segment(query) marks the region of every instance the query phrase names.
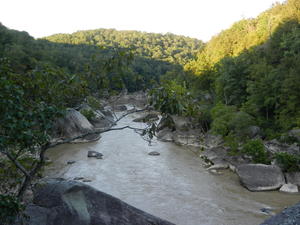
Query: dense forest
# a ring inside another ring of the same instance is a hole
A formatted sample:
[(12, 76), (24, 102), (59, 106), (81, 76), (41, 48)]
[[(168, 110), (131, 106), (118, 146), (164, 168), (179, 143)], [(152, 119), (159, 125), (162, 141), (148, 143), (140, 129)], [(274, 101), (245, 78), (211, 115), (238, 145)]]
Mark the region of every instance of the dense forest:
[[(300, 59), (300, 27), (299, 23), (300, 15), (300, 2), (296, 0), (290, 0), (282, 4), (276, 4), (270, 9), (264, 12), (254, 19), (245, 19), (236, 23), (230, 28), (223, 31), (208, 42), (203, 50), (198, 53), (196, 58), (185, 65), (184, 83), (182, 77), (175, 76), (172, 83), (165, 84), (166, 89), (173, 87), (181, 92), (179, 99), (184, 99), (182, 92), (192, 92), (198, 100), (199, 108), (203, 116), (201, 120), (210, 128), (225, 136), (231, 134), (236, 135), (240, 133), (231, 123), (242, 123), (249, 122), (244, 126), (257, 125), (263, 128), (266, 138), (274, 138), (289, 130), (300, 126), (300, 69), (299, 65)], [(178, 85), (186, 89), (185, 91), (180, 90)], [(181, 101), (186, 105), (186, 100)]]
[[(275, 138), (283, 142), (293, 143), (298, 141), (287, 135), (290, 129), (300, 129), (300, 0), (289, 0), (284, 3), (277, 3), (256, 18), (241, 20), (228, 29), (221, 32), (206, 43), (196, 39), (170, 34), (158, 34), (133, 31), (119, 31), (112, 29), (101, 29), (77, 32), (72, 34), (58, 34), (36, 40), (26, 33), (9, 29), (0, 23), (0, 152), (12, 162), (28, 152), (33, 153), (48, 146), (53, 122), (56, 118), (63, 115), (66, 108), (75, 106), (83, 102), (89, 95), (97, 98), (115, 94), (125, 89), (129, 91), (150, 90), (151, 102), (160, 112), (195, 117), (204, 131), (222, 135), (230, 148), (235, 149), (249, 141), (248, 128), (255, 126), (261, 130), (261, 139), (266, 140)], [(6, 180), (8, 170), (17, 183), (21, 183), (17, 172), (13, 172), (14, 164), (6, 165), (0, 156), (0, 180)], [(0, 195), (0, 202), (18, 210), (11, 197)], [(20, 162), (22, 167), (26, 168), (39, 163), (23, 157)], [(16, 183), (4, 186), (0, 192), (9, 194)], [(291, 162), (299, 165), (300, 159), (284, 156)], [(292, 168), (300, 169), (298, 165)]]

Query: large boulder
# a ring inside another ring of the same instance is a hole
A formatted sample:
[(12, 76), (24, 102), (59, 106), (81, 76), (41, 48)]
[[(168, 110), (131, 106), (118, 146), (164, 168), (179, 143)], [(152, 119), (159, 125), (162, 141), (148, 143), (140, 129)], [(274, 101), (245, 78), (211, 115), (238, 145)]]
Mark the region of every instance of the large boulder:
[(246, 129), (246, 133), (249, 138), (254, 138), (260, 135), (261, 131), (260, 127), (256, 126), (250, 126)]
[(261, 191), (274, 190), (279, 189), (284, 183), (285, 185), (285, 179), (283, 174), (281, 170), (278, 166), (273, 165), (255, 164), (243, 164), (245, 165), (241, 165), (237, 166), (237, 170), (236, 171), (239, 177), (241, 182), (248, 190), (253, 191)]
[(293, 206), (286, 209), (280, 213), (268, 219), (261, 224), (262, 225), (299, 225), (300, 223), (300, 201), (299, 203)]
[(300, 172), (288, 172), (290, 173), (285, 173), (285, 175), (287, 182), (298, 186), (300, 187)]
[[(88, 120), (85, 116), (84, 116), (78, 111), (74, 109), (70, 108), (71, 109), (67, 109), (67, 111), (64, 117), (57, 120), (56, 124), (55, 125), (55, 130), (56, 136), (60, 137), (61, 138), (73, 138), (94, 131), (94, 127), (93, 126)], [(77, 141), (91, 140), (95, 140), (97, 139), (101, 136), (99, 135), (89, 135), (85, 137), (83, 137), (85, 138)]]
[(25, 218), (19, 220), (19, 224), (30, 225), (120, 225), (169, 225), (173, 224), (135, 208), (116, 198), (95, 189), (85, 184), (74, 181), (68, 181), (60, 179), (50, 179), (38, 184), (34, 194), (33, 204), (29, 205), (25, 211)]
[(91, 116), (87, 118), (92, 125), (96, 128), (101, 128), (105, 129), (110, 127), (114, 122), (114, 119), (111, 112), (103, 109), (101, 111), (92, 109), (89, 105), (85, 104), (81, 106), (80, 111), (84, 116), (85, 114), (86, 113), (91, 115)]

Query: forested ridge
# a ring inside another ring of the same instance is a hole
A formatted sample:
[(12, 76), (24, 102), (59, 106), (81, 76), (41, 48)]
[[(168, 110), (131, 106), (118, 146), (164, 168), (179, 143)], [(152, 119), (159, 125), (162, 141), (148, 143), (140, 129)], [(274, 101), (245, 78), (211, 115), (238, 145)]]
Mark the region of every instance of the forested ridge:
[[(29, 157), (27, 153), (35, 154), (39, 149), (46, 148), (49, 143), (52, 126), (57, 117), (63, 116), (66, 108), (77, 106), (87, 99), (106, 97), (127, 89), (131, 92), (150, 89), (151, 103), (158, 110), (165, 114), (176, 114), (195, 118), (201, 126), (202, 131), (222, 135), (232, 154), (249, 153), (258, 163), (270, 163), (267, 159), (261, 143), (265, 140), (276, 139), (284, 143), (299, 145), (299, 139), (289, 135), (290, 131), (300, 129), (300, 0), (289, 0), (281, 4), (277, 3), (256, 18), (239, 20), (230, 28), (221, 32), (206, 43), (196, 39), (170, 34), (158, 34), (133, 31), (119, 31), (112, 29), (101, 29), (76, 32), (72, 34), (58, 34), (36, 40), (26, 33), (9, 29), (0, 23), (0, 152), (13, 162), (19, 159), (22, 166), (28, 168), (39, 163)], [(23, 182), (13, 163), (8, 164), (2, 157), (0, 164), (0, 180), (6, 180), (8, 175), (17, 179), (0, 188), (1, 193), (12, 193), (11, 189)], [(300, 157), (279, 153), (278, 159), (285, 163), (286, 171), (299, 171)], [(259, 138), (254, 141), (249, 133), (249, 127), (257, 127), (260, 131)], [(8, 204), (15, 199), (1, 194), (2, 202), (17, 210), (19, 205)]]
[[(276, 4), (270, 9), (260, 14), (257, 18), (241, 20), (228, 29), (223, 31), (208, 42), (203, 50), (198, 53), (196, 59), (185, 65), (185, 76), (173, 79), (174, 84), (184, 87), (186, 92), (192, 92), (198, 100), (199, 105), (202, 110), (207, 127), (211, 127), (226, 136), (233, 131), (229, 124), (229, 117), (242, 113), (255, 124), (264, 129), (266, 137), (270, 138), (275, 137), (281, 133), (300, 126), (299, 122), (300, 114), (300, 69), (299, 65), (300, 37), (299, 21), (300, 17), (300, 0), (290, 0), (282, 4)], [(214, 120), (214, 112), (219, 110), (231, 111), (236, 113), (228, 114), (226, 119), (219, 116)]]

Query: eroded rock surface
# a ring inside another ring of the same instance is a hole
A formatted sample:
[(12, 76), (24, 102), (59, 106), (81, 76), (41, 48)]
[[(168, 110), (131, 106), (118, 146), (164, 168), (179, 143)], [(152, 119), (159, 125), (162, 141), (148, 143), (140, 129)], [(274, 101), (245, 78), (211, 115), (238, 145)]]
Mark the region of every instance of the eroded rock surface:
[(299, 225), (300, 223), (300, 201), (299, 203), (282, 211), (282, 212), (268, 219), (261, 224), (262, 225)]
[(33, 204), (26, 207), (25, 214), (29, 219), (23, 219), (24, 225), (122, 225), (170, 225), (173, 224), (131, 206), (114, 197), (99, 191), (85, 184), (74, 181), (68, 181), (61, 179), (49, 179), (38, 184), (34, 194)]
[(281, 170), (278, 166), (273, 165), (255, 164), (243, 164), (245, 165), (240, 165), (238, 166), (236, 171), (239, 177), (241, 182), (248, 190), (253, 191), (260, 191), (275, 190), (280, 188), (285, 182), (284, 176)]
[[(94, 128), (92, 124), (78, 111), (74, 109), (70, 108), (71, 109), (67, 109), (66, 115), (62, 118), (58, 119), (55, 125), (55, 128), (56, 136), (63, 138), (73, 138), (94, 131)], [(80, 142), (96, 140), (100, 138), (100, 135), (96, 134), (97, 135), (89, 135), (87, 136), (82, 139), (78, 139), (73, 142)]]

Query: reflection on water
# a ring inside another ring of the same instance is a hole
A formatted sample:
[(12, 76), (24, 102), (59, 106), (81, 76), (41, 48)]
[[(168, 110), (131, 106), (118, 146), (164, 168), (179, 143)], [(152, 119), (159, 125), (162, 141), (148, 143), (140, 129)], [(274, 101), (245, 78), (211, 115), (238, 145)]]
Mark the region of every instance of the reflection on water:
[[(150, 146), (132, 130), (121, 130), (103, 134), (98, 142), (86, 144), (75, 144), (65, 145), (49, 150), (48, 155), (53, 162), (46, 170), (46, 175), (52, 177), (63, 177), (69, 179), (77, 177), (84, 177), (93, 181), (89, 184), (102, 191), (110, 194), (136, 207), (179, 225), (249, 225), (258, 224), (268, 217), (261, 212), (261, 208), (271, 207), (277, 212), (288, 206), (300, 201), (300, 195), (292, 195), (275, 192), (250, 192), (240, 186), (236, 175), (226, 170), (222, 175), (213, 175), (203, 168), (203, 161), (186, 147), (181, 147), (174, 144), (156, 141)], [(87, 158), (87, 150), (93, 150), (103, 153), (103, 159)], [(136, 127), (144, 125), (131, 122), (135, 115), (130, 115), (123, 120), (120, 126), (129, 124)], [(148, 156), (149, 151), (159, 151), (161, 156)], [(67, 165), (68, 160), (76, 160), (75, 164)]]

